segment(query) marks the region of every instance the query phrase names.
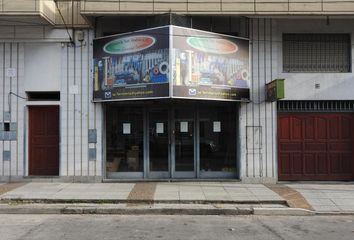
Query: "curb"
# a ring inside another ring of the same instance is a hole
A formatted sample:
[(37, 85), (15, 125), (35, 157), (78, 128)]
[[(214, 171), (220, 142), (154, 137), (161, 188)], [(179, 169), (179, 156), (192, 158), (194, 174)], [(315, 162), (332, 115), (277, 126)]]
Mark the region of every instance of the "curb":
[(354, 211), (342, 212), (334, 211), (332, 212), (316, 212), (316, 215), (321, 216), (338, 216), (336, 215), (341, 216), (352, 216), (354, 215)]
[(288, 206), (287, 201), (285, 200), (238, 200), (240, 201), (234, 200), (163, 200), (129, 199), (47, 199), (43, 198), (39, 199), (26, 199), (20, 198), (2, 199), (0, 197), (0, 204), (27, 204), (31, 203), (48, 204), (77, 204), (81, 203), (90, 204), (124, 204), (128, 203), (137, 204), (277, 204), (281, 205)]
[(5, 204), (0, 204), (0, 214), (52, 214), (75, 215), (97, 214), (98, 215), (220, 215), (229, 216), (244, 215), (267, 216), (333, 216), (348, 215), (353, 216), (354, 212), (319, 212), (298, 208), (281, 208), (253, 207), (229, 207), (223, 208), (219, 206), (201, 204), (201, 205), (192, 204), (182, 207), (177, 204), (164, 204), (128, 206), (121, 204), (105, 206), (105, 204), (93, 204), (89, 206), (75, 206), (75, 204), (21, 204), (17, 205)]
[(211, 206), (207, 208), (197, 207), (193, 206), (189, 208), (167, 207), (166, 206), (160, 207), (148, 206), (142, 207), (108, 206), (110, 207), (102, 206), (66, 206), (44, 205), (38, 205), (34, 206), (30, 203), (29, 205), (17, 206), (6, 205), (0, 206), (0, 214), (62, 214), (73, 215), (78, 214), (82, 215), (87, 214), (112, 215), (253, 215), (253, 208), (219, 208)]
[(314, 211), (309, 210), (300, 208), (282, 208), (284, 209), (278, 208), (254, 208), (254, 215), (273, 216), (312, 216), (316, 215), (316, 212)]

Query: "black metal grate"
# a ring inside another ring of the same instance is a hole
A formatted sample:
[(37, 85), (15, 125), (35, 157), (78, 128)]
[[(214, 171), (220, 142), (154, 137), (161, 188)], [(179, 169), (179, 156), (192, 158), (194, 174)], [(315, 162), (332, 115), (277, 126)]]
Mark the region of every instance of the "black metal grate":
[(354, 101), (347, 100), (349, 101), (278, 101), (277, 106), (278, 112), (354, 112)]
[(351, 70), (350, 63), (351, 65), (351, 54), (350, 35), (348, 34), (283, 34), (283, 68), (284, 72), (350, 72)]

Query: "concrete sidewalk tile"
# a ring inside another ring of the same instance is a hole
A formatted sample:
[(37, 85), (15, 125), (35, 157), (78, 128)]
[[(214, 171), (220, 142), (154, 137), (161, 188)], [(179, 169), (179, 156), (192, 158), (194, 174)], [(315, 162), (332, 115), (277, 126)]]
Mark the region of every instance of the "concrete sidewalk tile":
[(333, 206), (327, 205), (329, 206), (323, 205), (319, 206), (313, 206), (315, 211), (324, 212), (339, 212), (342, 210), (337, 206)]
[(324, 195), (325, 197), (337, 199), (343, 199), (354, 198), (354, 194), (352, 193), (341, 192), (337, 193), (329, 193), (325, 192)]
[(166, 196), (167, 195), (163, 196), (162, 195), (158, 196), (155, 196), (154, 199), (156, 201), (163, 200), (168, 201), (166, 200), (173, 201), (178, 201), (180, 200), (179, 196), (174, 196), (170, 195)]
[(240, 188), (234, 189), (236, 188), (231, 188), (225, 187), (225, 191), (226, 191), (230, 193), (244, 193), (249, 194), (251, 191), (249, 189), (245, 188)]
[(206, 200), (205, 196), (201, 195), (180, 195), (180, 200), (191, 200), (198, 201), (202, 201)]
[(349, 211), (353, 212), (354, 210), (354, 205), (339, 205), (337, 206), (340, 210), (345, 211)]
[(210, 195), (205, 195), (205, 199), (208, 200), (210, 200), (223, 201), (223, 200), (230, 201), (232, 200), (231, 196), (227, 195), (216, 195), (208, 194)]
[(324, 198), (328, 198), (326, 194), (324, 193), (314, 191), (310, 193), (304, 193), (300, 191), (299, 193), (305, 198), (307, 199), (322, 198), (322, 199)]
[(256, 196), (255, 196), (258, 200), (263, 201), (280, 201), (285, 200), (279, 196), (270, 195), (266, 195), (258, 196), (260, 195)]
[(354, 198), (339, 198), (337, 199), (332, 199), (333, 202), (337, 205), (341, 205), (354, 206)]
[(258, 201), (258, 199), (254, 196), (230, 196), (231, 200), (236, 201)]
[(109, 185), (108, 186), (109, 189), (113, 189), (119, 191), (131, 191), (135, 185), (135, 183), (121, 183), (117, 184), (113, 183)]
[(238, 197), (239, 196), (240, 197), (255, 196), (254, 194), (250, 193), (237, 193), (231, 192), (233, 193), (228, 192), (228, 195)]
[(327, 206), (335, 206), (334, 202), (332, 200), (328, 199), (321, 199), (317, 198), (319, 199), (308, 199), (308, 202), (313, 206), (322, 206), (320, 205)]

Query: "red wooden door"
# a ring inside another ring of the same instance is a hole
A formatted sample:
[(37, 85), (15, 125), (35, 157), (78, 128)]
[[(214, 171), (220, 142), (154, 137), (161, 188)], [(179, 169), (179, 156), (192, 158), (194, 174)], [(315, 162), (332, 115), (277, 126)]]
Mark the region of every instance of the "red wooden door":
[(353, 148), (354, 144), (354, 119), (353, 114), (339, 113), (331, 113), (327, 114), (317, 113), (282, 113), (278, 115), (278, 168), (279, 180), (354, 180)]
[(59, 106), (30, 106), (29, 109), (29, 175), (44, 176), (59, 176)]

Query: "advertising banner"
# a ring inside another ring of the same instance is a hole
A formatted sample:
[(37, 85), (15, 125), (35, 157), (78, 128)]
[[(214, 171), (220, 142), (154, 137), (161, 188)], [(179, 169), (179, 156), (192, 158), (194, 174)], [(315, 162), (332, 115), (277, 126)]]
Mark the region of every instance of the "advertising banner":
[(141, 99), (172, 98), (201, 99), (232, 101), (248, 100), (250, 95), (249, 64), (249, 41), (245, 39), (192, 29), (174, 26), (166, 26), (95, 39), (93, 43), (93, 56), (94, 60), (93, 77), (93, 101), (111, 101)]
[(172, 26), (172, 33), (173, 37), (172, 44), (173, 88), (173, 93), (172, 97), (183, 98), (203, 99), (224, 100), (244, 100), (249, 99), (249, 41), (245, 39), (237, 38), (214, 33), (179, 27)]
[(93, 77), (94, 81), (93, 86), (94, 90), (93, 95), (93, 101), (104, 101), (121, 100), (138, 99), (161, 98), (170, 96), (169, 91), (169, 26), (151, 29), (130, 33), (95, 39), (93, 43), (93, 52), (94, 70)]

